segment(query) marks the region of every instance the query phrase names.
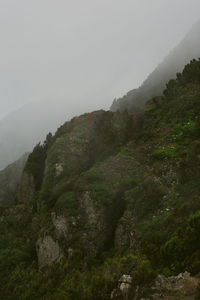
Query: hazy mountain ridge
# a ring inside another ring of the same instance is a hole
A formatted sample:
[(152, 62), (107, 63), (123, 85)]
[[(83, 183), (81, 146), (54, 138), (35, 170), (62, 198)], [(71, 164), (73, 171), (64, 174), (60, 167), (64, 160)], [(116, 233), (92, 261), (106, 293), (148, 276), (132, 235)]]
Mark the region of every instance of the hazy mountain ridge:
[[(199, 297), (199, 293), (196, 289), (199, 280), (185, 273), (177, 277), (158, 277), (156, 282), (160, 284), (153, 289), (155, 277), (161, 273), (167, 276), (176, 275), (187, 270), (193, 275), (200, 273), (200, 240), (199, 236), (200, 220), (199, 181), (200, 175), (199, 158), (200, 132), (200, 61), (193, 60), (175, 80), (170, 80), (162, 97), (157, 97), (150, 100), (143, 112), (131, 115), (126, 112), (113, 112), (97, 111), (74, 118), (60, 127), (54, 136), (48, 135), (46, 142), (42, 145), (38, 144), (30, 155), (26, 164), (20, 185), (17, 204), (10, 209), (1, 210), (0, 226), (2, 250), (0, 256), (2, 266), (0, 296), (5, 299), (17, 298), (82, 300), (131, 299), (160, 299), (162, 293), (163, 299), (183, 299)], [(172, 281), (188, 283), (177, 289), (168, 284)]]
[(143, 108), (146, 101), (155, 96), (161, 95), (164, 89), (167, 82), (171, 79), (176, 77), (176, 73), (182, 71), (185, 65), (195, 58), (198, 59), (200, 56), (200, 38), (199, 40), (200, 32), (200, 21), (193, 26), (186, 36), (175, 49), (170, 52), (170, 53), (147, 78), (139, 88), (129, 91), (126, 95), (121, 98), (114, 100), (111, 106), (111, 111), (115, 111), (119, 110), (122, 111), (126, 109), (131, 112), (135, 112), (139, 111)]
[(26, 153), (18, 160), (5, 168), (4, 170), (0, 171), (0, 207), (4, 206), (6, 207), (11, 205), (14, 204), (14, 203), (16, 196), (18, 186), (20, 182), (23, 171), (28, 157), (28, 153)]
[[(24, 153), (32, 150), (35, 144), (39, 141), (43, 141), (49, 131), (55, 132), (56, 128), (65, 121), (76, 115), (78, 115), (84, 112), (84, 106), (77, 107), (73, 106), (73, 99), (69, 107), (68, 101), (58, 101), (52, 100), (50, 101), (44, 101), (28, 104), (12, 114), (0, 121), (0, 170), (16, 160)], [(200, 57), (200, 22), (192, 28), (186, 37), (156, 69), (152, 74), (150, 74), (141, 87), (129, 92), (123, 97), (114, 102), (111, 107), (111, 111), (122, 110), (127, 109), (131, 112), (140, 111), (146, 101), (152, 97), (161, 94), (166, 84), (169, 79), (175, 77), (176, 72), (180, 72), (186, 63), (188, 63), (191, 59)]]
[(37, 143), (44, 140), (48, 132), (54, 132), (64, 121), (68, 120), (75, 115), (82, 112), (83, 109), (80, 105), (80, 109), (75, 109), (72, 105), (69, 109), (67, 102), (63, 100), (59, 101), (51, 100), (53, 101), (43, 101), (31, 103), (26, 105), (20, 109), (12, 113), (4, 119), (0, 121), (0, 170), (4, 168), (9, 164), (16, 160), (26, 152), (30, 152)]

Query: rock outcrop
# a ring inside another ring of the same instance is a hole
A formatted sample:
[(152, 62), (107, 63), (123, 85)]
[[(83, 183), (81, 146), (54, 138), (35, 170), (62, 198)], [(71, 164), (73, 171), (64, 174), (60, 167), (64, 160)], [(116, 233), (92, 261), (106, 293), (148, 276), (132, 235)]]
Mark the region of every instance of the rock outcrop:
[(54, 212), (52, 212), (51, 215), (52, 222), (55, 227), (56, 233), (58, 237), (62, 237), (62, 236), (66, 238), (67, 238), (68, 230), (67, 226), (66, 219), (64, 216), (60, 215), (58, 215)]
[(36, 248), (38, 259), (38, 264), (40, 269), (46, 266), (47, 265), (51, 264), (54, 262), (61, 261), (62, 257), (63, 259), (63, 254), (58, 243), (59, 242), (54, 241), (52, 237), (50, 235), (46, 235), (46, 236), (39, 238), (36, 244)]
[(132, 277), (129, 275), (123, 274), (125, 275), (122, 275), (118, 282), (118, 288), (113, 290), (111, 294), (111, 299), (126, 300), (128, 299), (130, 290), (131, 288), (132, 281)]
[(195, 295), (199, 281), (199, 279), (191, 276), (187, 271), (176, 276), (165, 277), (164, 275), (158, 275), (158, 276), (155, 281), (155, 287), (156, 293), (152, 295), (153, 299), (156, 300), (162, 299), (167, 300), (169, 299), (174, 300), (182, 299), (183, 300), (192, 299), (190, 300), (195, 299)]

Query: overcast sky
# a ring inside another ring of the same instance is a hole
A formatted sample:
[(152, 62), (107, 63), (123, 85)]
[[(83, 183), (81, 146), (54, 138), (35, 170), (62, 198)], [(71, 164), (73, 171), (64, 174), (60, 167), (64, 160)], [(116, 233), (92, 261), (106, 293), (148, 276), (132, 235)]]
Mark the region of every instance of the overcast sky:
[(108, 109), (113, 99), (122, 95), (141, 84), (144, 79), (183, 37), (190, 28), (200, 17), (200, 0), (195, 0), (0, 0), (0, 118), (28, 102), (41, 100), (64, 99), (69, 102), (73, 101), (78, 106), (81, 101), (86, 111), (102, 107)]

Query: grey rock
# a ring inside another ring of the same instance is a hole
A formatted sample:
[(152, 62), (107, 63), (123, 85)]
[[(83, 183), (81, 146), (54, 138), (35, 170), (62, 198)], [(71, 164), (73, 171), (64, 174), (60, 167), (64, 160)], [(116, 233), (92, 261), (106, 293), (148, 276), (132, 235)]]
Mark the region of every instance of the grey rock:
[(128, 299), (129, 292), (131, 288), (132, 281), (132, 277), (129, 275), (123, 274), (119, 280), (118, 287), (118, 288), (113, 290), (110, 297), (112, 299)]
[(54, 212), (52, 212), (51, 215), (52, 223), (54, 224), (58, 237), (63, 236), (67, 239), (68, 231), (66, 220), (64, 216), (58, 215)]
[[(192, 296), (194, 296), (195, 293), (198, 285), (199, 280), (196, 278), (191, 276), (187, 271), (176, 276), (165, 277), (164, 275), (158, 275), (158, 276), (155, 281), (155, 289), (159, 292), (153, 295), (153, 299), (161, 299), (161, 295), (163, 300), (164, 299), (168, 299), (168, 295), (174, 296), (175, 297), (178, 293), (182, 298), (179, 299), (187, 299), (183, 297)], [(175, 299), (177, 298), (173, 298), (171, 299)]]
[(56, 176), (58, 176), (62, 173), (64, 169), (62, 164), (58, 163), (56, 163), (55, 168), (56, 172)]
[(44, 266), (49, 265), (56, 261), (59, 261), (64, 257), (62, 252), (57, 241), (56, 243), (50, 235), (46, 235), (45, 237), (41, 238), (39, 238), (36, 244), (36, 250), (37, 252), (39, 269), (43, 268)]

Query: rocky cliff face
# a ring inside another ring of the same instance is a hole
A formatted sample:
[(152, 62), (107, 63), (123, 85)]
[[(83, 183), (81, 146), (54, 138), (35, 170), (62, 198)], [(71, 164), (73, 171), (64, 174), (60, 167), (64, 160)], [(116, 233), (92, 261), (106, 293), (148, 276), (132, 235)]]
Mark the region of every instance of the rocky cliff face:
[[(110, 112), (98, 111), (91, 114), (87, 114), (75, 119), (61, 127), (56, 134), (47, 155), (44, 179), (41, 188), (43, 191), (43, 196), (37, 199), (37, 207), (47, 207), (51, 213), (51, 225), (54, 226), (54, 234), (58, 237), (62, 236), (67, 252), (80, 250), (89, 255), (96, 255), (101, 251), (109, 246), (113, 241), (113, 234), (117, 222), (123, 211), (124, 202), (120, 203), (120, 199), (118, 195), (119, 188), (123, 183), (123, 176), (127, 176), (133, 172), (134, 166), (129, 168), (129, 162), (132, 158), (121, 157), (114, 154), (120, 147), (128, 137), (127, 134), (127, 129), (130, 123), (130, 117), (125, 113), (117, 116)], [(20, 199), (28, 199), (30, 195), (25, 195), (21, 193)], [(23, 178), (21, 190), (26, 185)], [(42, 228), (43, 231), (48, 231), (48, 228)], [(120, 185), (117, 187), (113, 186), (116, 184)], [(31, 187), (30, 182), (27, 186)]]
[(58, 262), (62, 260), (63, 256), (62, 252), (57, 241), (56, 243), (50, 235), (47, 235), (43, 237), (38, 239), (36, 245), (37, 254), (38, 258), (38, 262), (39, 268), (43, 268), (45, 266), (51, 264), (56, 261)]
[[(85, 300), (102, 299), (158, 299), (162, 294), (165, 300), (172, 296), (195, 297), (198, 281), (192, 277), (200, 272), (200, 241), (199, 237), (200, 217), (199, 185), (200, 171), (199, 165), (200, 121), (200, 61), (193, 61), (175, 81), (170, 81), (164, 96), (152, 99), (143, 113), (131, 115), (127, 113), (98, 111), (75, 118), (61, 126), (54, 136), (49, 135), (44, 144), (38, 144), (30, 155), (26, 164), (18, 192), (17, 206), (1, 211), (0, 226), (0, 241), (3, 246), (0, 256), (2, 270), (0, 295), (2, 299), (13, 299), (14, 295), (18, 299), (81, 299)], [(187, 270), (192, 276), (187, 275), (175, 277)]]

